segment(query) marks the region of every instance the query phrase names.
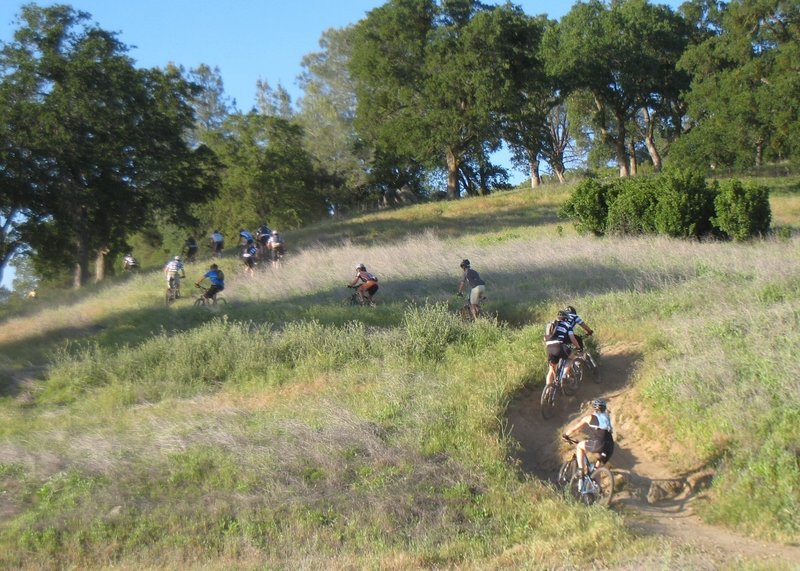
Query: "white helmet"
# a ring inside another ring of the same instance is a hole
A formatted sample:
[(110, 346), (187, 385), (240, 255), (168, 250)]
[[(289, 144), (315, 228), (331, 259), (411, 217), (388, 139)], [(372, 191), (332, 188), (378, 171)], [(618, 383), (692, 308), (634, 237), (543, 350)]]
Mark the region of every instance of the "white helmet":
[(179, 263), (181, 261), (181, 257), (179, 256), (175, 256), (174, 259), (174, 261), (178, 261)]

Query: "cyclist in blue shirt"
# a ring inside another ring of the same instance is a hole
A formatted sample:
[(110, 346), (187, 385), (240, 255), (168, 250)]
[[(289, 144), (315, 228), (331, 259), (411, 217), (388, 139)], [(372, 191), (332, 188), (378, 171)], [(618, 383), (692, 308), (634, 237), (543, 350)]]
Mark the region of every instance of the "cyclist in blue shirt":
[(242, 245), (243, 240), (247, 247), (255, 242), (253, 235), (246, 229), (242, 228), (239, 232), (240, 239), (238, 245)]
[(217, 264), (212, 264), (208, 272), (205, 273), (202, 278), (195, 282), (198, 287), (204, 279), (209, 279), (211, 286), (204, 292), (203, 296), (208, 299), (213, 299), (216, 294), (224, 290), (224, 272), (218, 268)]

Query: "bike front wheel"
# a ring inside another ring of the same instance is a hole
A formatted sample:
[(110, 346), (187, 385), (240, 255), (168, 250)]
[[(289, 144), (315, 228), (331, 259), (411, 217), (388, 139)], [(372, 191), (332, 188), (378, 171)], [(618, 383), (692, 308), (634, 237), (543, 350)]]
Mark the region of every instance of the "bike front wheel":
[(541, 394), (540, 403), (541, 415), (546, 420), (551, 418), (554, 414), (557, 394), (557, 390), (554, 384), (550, 385), (546, 385)]
[(614, 489), (613, 475), (609, 469), (604, 467), (600, 467), (595, 469), (589, 477), (585, 479), (580, 473), (576, 473), (571, 480), (569, 485), (571, 495), (577, 500), (586, 505), (596, 504), (606, 506), (610, 504)]
[(567, 486), (577, 471), (577, 458), (573, 455), (571, 459), (564, 462), (559, 470), (557, 482), (559, 486)]

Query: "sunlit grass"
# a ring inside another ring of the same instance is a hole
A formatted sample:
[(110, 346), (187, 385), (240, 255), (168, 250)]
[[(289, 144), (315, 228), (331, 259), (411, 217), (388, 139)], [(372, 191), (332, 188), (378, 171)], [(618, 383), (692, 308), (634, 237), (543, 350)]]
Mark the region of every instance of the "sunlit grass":
[[(681, 447), (683, 468), (712, 464), (720, 474), (706, 513), (711, 520), (757, 535), (796, 541), (799, 514), (796, 422), (800, 398), (791, 368), (797, 361), (800, 258), (797, 237), (742, 244), (681, 241), (663, 238), (603, 239), (581, 236), (554, 215), (563, 193), (518, 191), (481, 199), (421, 205), (323, 225), (317, 242), (311, 229), (299, 234), (285, 266), (245, 277), (235, 259), (223, 258), (229, 305), (217, 312), (194, 308), (184, 299), (168, 309), (163, 306), (161, 273), (143, 273), (67, 305), (45, 300), (36, 313), (4, 321), (0, 337), (4, 364), (50, 363), (45, 380), (7, 389), (0, 397), (0, 558), (1, 567), (246, 568), (545, 568), (595, 566), (691, 567), (698, 556), (631, 535), (617, 512), (572, 506), (550, 487), (518, 473), (508, 461), (512, 447), (501, 422), (506, 406), (518, 391), (544, 377), (541, 325), (559, 307), (572, 302), (597, 331), (598, 350), (615, 343), (635, 344), (644, 351), (639, 387), (664, 432)], [(487, 281), (487, 311), (500, 317), (466, 325), (455, 317), (459, 262), (466, 257)], [(355, 308), (342, 303), (358, 261), (380, 276), (377, 309)], [(195, 264), (186, 274), (196, 280), (206, 264)], [(471, 215), (472, 229), (458, 220)]]

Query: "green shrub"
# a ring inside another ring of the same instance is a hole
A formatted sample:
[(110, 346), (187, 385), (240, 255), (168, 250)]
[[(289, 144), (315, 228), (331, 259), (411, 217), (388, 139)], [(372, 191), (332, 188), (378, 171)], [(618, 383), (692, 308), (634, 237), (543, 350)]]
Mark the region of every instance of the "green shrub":
[(606, 229), (606, 221), (608, 213), (608, 196), (609, 186), (595, 179), (586, 179), (577, 186), (571, 196), (563, 205), (560, 211), (560, 216), (573, 219), (577, 230), (582, 233), (592, 233), (599, 236), (604, 234)]
[(658, 178), (658, 201), (655, 211), (654, 221), (657, 232), (675, 237), (696, 237), (710, 233), (713, 227), (711, 221), (714, 211), (715, 188), (707, 183), (704, 176), (695, 171), (685, 170), (675, 170), (664, 174)]
[(609, 204), (606, 225), (606, 233), (611, 234), (627, 235), (650, 234), (656, 233), (655, 218), (658, 196), (658, 190), (654, 180), (649, 178), (635, 179), (628, 178), (616, 181), (613, 185), (617, 190), (613, 192), (616, 196), (613, 202)]
[(715, 200), (716, 215), (712, 220), (715, 227), (734, 240), (741, 241), (757, 236), (763, 236), (768, 232), (771, 221), (771, 212), (769, 202), (769, 191), (767, 187), (751, 183), (743, 183), (739, 180), (720, 182), (719, 191)]

